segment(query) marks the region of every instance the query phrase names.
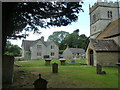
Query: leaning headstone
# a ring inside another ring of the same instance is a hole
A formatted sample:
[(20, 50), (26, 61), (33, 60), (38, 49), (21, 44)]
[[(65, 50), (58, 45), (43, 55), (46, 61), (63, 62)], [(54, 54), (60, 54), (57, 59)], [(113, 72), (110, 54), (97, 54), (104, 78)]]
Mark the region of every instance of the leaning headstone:
[(101, 65), (97, 64), (96, 68), (97, 70), (97, 74), (100, 74), (102, 70), (102, 69)]
[(35, 82), (33, 84), (35, 88), (35, 90), (47, 90), (47, 83), (48, 83), (45, 79), (41, 78), (41, 74), (39, 74), (39, 79), (35, 80)]
[(54, 73), (58, 73), (58, 65), (59, 64), (55, 63), (53, 64), (52, 65), (52, 72)]
[(97, 74), (106, 74), (106, 72), (104, 71), (102, 71), (102, 66), (98, 64), (97, 65), (96, 70), (97, 68)]
[(5, 84), (12, 84), (13, 83), (13, 79), (14, 67), (14, 57), (12, 56), (5, 55), (3, 56), (2, 65), (2, 83)]

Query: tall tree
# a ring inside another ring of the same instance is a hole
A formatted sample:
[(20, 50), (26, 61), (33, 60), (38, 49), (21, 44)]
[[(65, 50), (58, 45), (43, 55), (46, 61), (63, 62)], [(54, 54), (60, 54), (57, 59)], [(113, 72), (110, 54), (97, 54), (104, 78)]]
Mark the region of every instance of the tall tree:
[(78, 17), (78, 13), (82, 10), (82, 1), (81, 3), (79, 2), (3, 2), (2, 5), (2, 26), (3, 32), (2, 36), (3, 48), (2, 46), (3, 50), (3, 54), (6, 44), (6, 40), (10, 38), (11, 39), (12, 37), (12, 39), (24, 37), (27, 35), (25, 34), (20, 35), (19, 33), (23, 31), (23, 27), (26, 31), (31, 31), (39, 33), (39, 29), (37, 27), (45, 28), (53, 26), (66, 26), (72, 23), (73, 22), (77, 21)]
[(8, 40), (6, 44), (5, 53), (6, 55), (15, 56), (21, 56), (21, 48), (17, 45), (10, 44), (12, 43), (9, 41)]
[(88, 40), (88, 38), (85, 34), (81, 34), (79, 37), (79, 39), (78, 43), (80, 48), (86, 49)]
[(78, 46), (79, 35), (77, 33), (73, 32), (71, 35), (70, 33), (66, 39), (66, 45), (67, 45), (72, 48), (77, 48)]
[(69, 33), (64, 31), (55, 31), (57, 32), (53, 32), (53, 34), (48, 37), (48, 41), (51, 40), (55, 41), (58, 45), (66, 38), (67, 35), (68, 37)]

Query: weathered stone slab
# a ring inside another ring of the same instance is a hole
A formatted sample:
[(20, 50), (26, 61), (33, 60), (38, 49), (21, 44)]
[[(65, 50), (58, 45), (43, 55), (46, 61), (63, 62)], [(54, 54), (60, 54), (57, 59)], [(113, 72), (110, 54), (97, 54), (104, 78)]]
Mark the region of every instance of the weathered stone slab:
[(102, 71), (102, 66), (98, 64), (97, 64), (96, 68), (97, 74), (106, 74), (106, 72), (104, 71)]
[(57, 63), (53, 63), (52, 66), (52, 72), (54, 73), (58, 73), (58, 64)]
[(14, 74), (13, 76), (14, 70), (14, 57), (13, 56), (9, 56), (5, 55), (4, 57), (3, 55), (2, 66), (2, 83), (5, 84), (12, 84), (13, 82), (13, 78)]

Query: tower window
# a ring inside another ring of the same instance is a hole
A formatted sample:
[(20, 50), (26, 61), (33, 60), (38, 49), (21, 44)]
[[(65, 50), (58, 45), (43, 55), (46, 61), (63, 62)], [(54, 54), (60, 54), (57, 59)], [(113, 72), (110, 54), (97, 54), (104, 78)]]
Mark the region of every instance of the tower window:
[(93, 18), (93, 22), (97, 21), (96, 20), (96, 15), (94, 13)]
[(108, 12), (108, 18), (112, 18), (112, 11), (108, 11), (107, 14)]

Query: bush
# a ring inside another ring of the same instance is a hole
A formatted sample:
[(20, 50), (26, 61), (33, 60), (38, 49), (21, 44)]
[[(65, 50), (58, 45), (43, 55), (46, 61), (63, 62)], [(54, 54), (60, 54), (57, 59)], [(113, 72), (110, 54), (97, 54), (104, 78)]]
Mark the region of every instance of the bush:
[(44, 58), (49, 58), (49, 55), (44, 55)]
[(25, 59), (26, 58), (20, 57), (15, 57), (15, 61), (24, 61)]

